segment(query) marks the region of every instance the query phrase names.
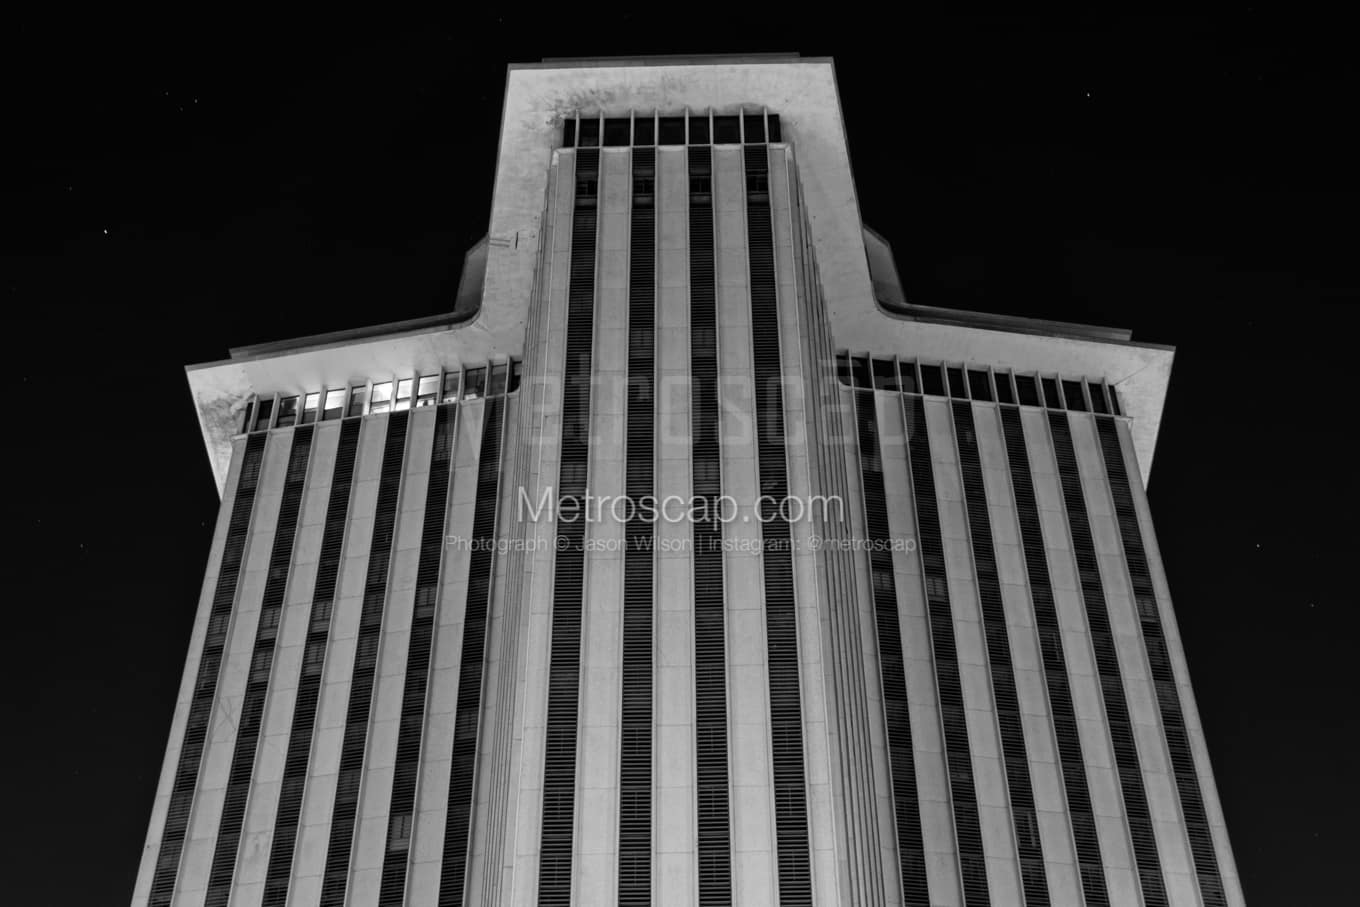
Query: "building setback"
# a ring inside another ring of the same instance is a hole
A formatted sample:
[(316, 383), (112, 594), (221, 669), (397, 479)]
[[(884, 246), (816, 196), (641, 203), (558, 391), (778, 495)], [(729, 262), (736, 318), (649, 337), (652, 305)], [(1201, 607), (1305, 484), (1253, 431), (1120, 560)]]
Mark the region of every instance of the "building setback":
[[(443, 316), (248, 348), (187, 372), (223, 500), (133, 901), (134, 907), (373, 907), (377, 905), (1087, 905), (1243, 905), (1145, 495), (1173, 353), (1115, 330), (908, 305), (887, 242), (861, 224), (830, 60), (774, 57), (560, 61), (510, 68), (488, 239), (468, 253), (455, 309)], [(656, 521), (636, 507), (605, 507), (573, 520), (570, 499), (672, 501)], [(677, 503), (724, 519), (677, 519)]]

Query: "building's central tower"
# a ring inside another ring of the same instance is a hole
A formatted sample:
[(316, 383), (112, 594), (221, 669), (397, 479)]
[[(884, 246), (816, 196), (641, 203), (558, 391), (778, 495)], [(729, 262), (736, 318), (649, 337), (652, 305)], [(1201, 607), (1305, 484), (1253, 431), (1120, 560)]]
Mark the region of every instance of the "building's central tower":
[(861, 226), (830, 61), (777, 57), (544, 64), (510, 69), (489, 239), (470, 254), (454, 315), (245, 350), (189, 373), (224, 502), (134, 904), (315, 907), (394, 905), (1239, 905), (1242, 901), (1143, 494), (1172, 352), (1131, 342), (1127, 332), (907, 306), (885, 241)]

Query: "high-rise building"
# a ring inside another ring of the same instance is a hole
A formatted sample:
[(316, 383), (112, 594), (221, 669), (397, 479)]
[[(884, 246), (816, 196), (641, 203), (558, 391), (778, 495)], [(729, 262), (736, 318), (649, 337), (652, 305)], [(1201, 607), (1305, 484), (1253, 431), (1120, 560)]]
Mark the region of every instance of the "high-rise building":
[(784, 56), (551, 62), (509, 69), (489, 237), (470, 252), (451, 315), (244, 349), (187, 372), (223, 501), (133, 903), (139, 907), (466, 905), (1241, 905), (1243, 901), (1144, 493), (1173, 355), (1124, 331), (921, 307), (905, 301), (887, 242), (861, 224), (831, 61)]

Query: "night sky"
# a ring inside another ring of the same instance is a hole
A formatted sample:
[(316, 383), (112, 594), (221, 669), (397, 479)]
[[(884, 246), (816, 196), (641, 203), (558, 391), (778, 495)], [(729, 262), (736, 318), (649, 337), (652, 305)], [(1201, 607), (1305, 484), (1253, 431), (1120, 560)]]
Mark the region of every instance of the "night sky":
[(666, 20), (628, 19), (610, 28), (598, 9), (561, 22), (469, 18), (413, 25), (166, 20), (47, 28), (9, 24), (2, 38), (0, 284), (13, 362), (8, 385), (10, 621), (5, 638), (5, 904), (122, 905), (130, 899), (218, 504), (182, 366), (226, 357), (228, 347), (438, 313), (452, 308), (463, 251), (486, 231), (506, 64), (554, 56), (773, 51), (835, 56), (863, 219), (891, 240), (910, 302), (1132, 328), (1135, 338), (1178, 348), (1149, 494), (1245, 893), (1251, 905), (1336, 904), (1354, 892), (1356, 809), (1357, 495), (1357, 234), (1356, 51), (1343, 24), (1289, 19), (1265, 6), (1201, 20), (866, 20), (853, 15), (801, 31), (689, 5)]

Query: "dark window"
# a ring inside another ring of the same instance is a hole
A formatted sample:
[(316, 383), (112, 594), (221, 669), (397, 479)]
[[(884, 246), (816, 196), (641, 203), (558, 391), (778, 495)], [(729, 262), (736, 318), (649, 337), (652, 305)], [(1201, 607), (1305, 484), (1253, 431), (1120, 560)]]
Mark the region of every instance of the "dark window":
[(921, 364), (921, 372), (923, 387), (923, 392), (928, 395), (946, 396), (942, 367), (938, 364)]
[(874, 386), (878, 389), (893, 391), (899, 390), (897, 378), (897, 370), (892, 360), (879, 358), (872, 361), (872, 367), (874, 379)]
[(604, 135), (604, 145), (615, 147), (629, 145), (631, 140), (631, 124), (629, 119), (621, 118), (610, 118), (605, 120)]
[(683, 117), (661, 117), (659, 123), (659, 135), (658, 144), (665, 145), (685, 145), (685, 121)]
[(963, 371), (961, 368), (951, 367), (947, 369), (950, 396), (961, 399), (967, 399), (967, 389), (965, 384)]
[(405, 851), (409, 849), (413, 825), (413, 816), (409, 814), (391, 816), (389, 823), (388, 850), (393, 851)]
[(1108, 389), (1111, 407), (1111, 411), (1116, 415), (1122, 415), (1122, 409), (1115, 386), (1109, 386)]
[(351, 387), (350, 392), (347, 416), (363, 416), (367, 393), (367, 387), (362, 385)]
[(482, 397), (485, 393), (486, 373), (486, 368), (468, 369), (466, 375), (466, 382), (463, 393), (464, 399), (473, 399)]
[(562, 143), (563, 147), (574, 147), (576, 136), (576, 123), (575, 118), (569, 118), (564, 121), (563, 126), (563, 138)]
[(240, 430), (243, 433), (249, 432), (252, 427), (252, 423), (254, 415), (254, 404), (248, 402), (243, 412)]
[(739, 118), (735, 116), (718, 116), (713, 118), (713, 144), (728, 144), (741, 143)]
[(1109, 414), (1109, 409), (1103, 384), (1088, 384), (1093, 411), (1099, 414)]
[(867, 358), (863, 357), (854, 357), (851, 364), (854, 387), (867, 388), (872, 387), (871, 375)]
[(443, 379), (442, 402), (446, 403), (455, 402), (458, 398), (460, 389), (461, 377), (461, 371), (456, 369), (445, 372)]
[(1017, 387), (1019, 402), (1024, 405), (1037, 406), (1041, 405), (1036, 378), (1030, 375), (1016, 375), (1015, 379)]
[(633, 145), (654, 145), (655, 122), (651, 115), (644, 117), (636, 117), (633, 122)]
[(1045, 399), (1046, 407), (1054, 409), (1062, 409), (1063, 405), (1059, 394), (1058, 383), (1054, 378), (1045, 377), (1041, 379)]
[(580, 119), (578, 145), (580, 147), (598, 147), (600, 140), (600, 123), (598, 117), (593, 117)]
[(510, 364), (510, 369), (507, 389), (507, 393), (515, 393), (519, 388), (523, 363), (519, 360), (512, 360)]
[(910, 393), (920, 393), (920, 384), (916, 370), (916, 366), (914, 362), (899, 362), (900, 386), (902, 391)]
[(973, 369), (968, 371), (968, 380), (972, 398), (979, 401), (992, 402), (992, 397), (989, 376), (986, 371)]
[(782, 141), (780, 120), (778, 114), (767, 114), (768, 141), (772, 143)]
[(299, 398), (296, 396), (283, 398), (280, 401), (278, 415), (276, 421), (277, 427), (286, 427), (294, 425), (297, 419)]
[(1011, 381), (1011, 376), (1009, 371), (998, 371), (994, 373), (997, 398), (998, 402), (1010, 404), (1015, 402)]
[(257, 407), (257, 412), (256, 423), (254, 427), (255, 431), (265, 430), (269, 428), (274, 402), (272, 398), (259, 400)]
[(488, 396), (498, 396), (504, 394), (507, 368), (505, 363), (492, 365), (488, 392)]
[(689, 144), (699, 145), (704, 144), (709, 144), (709, 119), (706, 115), (690, 115), (688, 119), (689, 123), (689, 134), (688, 138)]
[(1087, 410), (1085, 399), (1082, 389), (1082, 383), (1078, 381), (1066, 380), (1062, 382), (1063, 384), (1063, 389), (1068, 408), (1074, 411), (1086, 412)]
[(748, 143), (761, 143), (765, 142), (764, 118), (762, 114), (746, 114), (744, 118), (744, 140)]
[(318, 640), (309, 643), (304, 653), (303, 670), (303, 675), (315, 675), (320, 673), (324, 661), (326, 642)]
[(837, 376), (840, 383), (846, 386), (851, 386), (851, 376), (849, 358), (848, 354), (844, 353), (839, 353), (836, 358), (836, 366)]

